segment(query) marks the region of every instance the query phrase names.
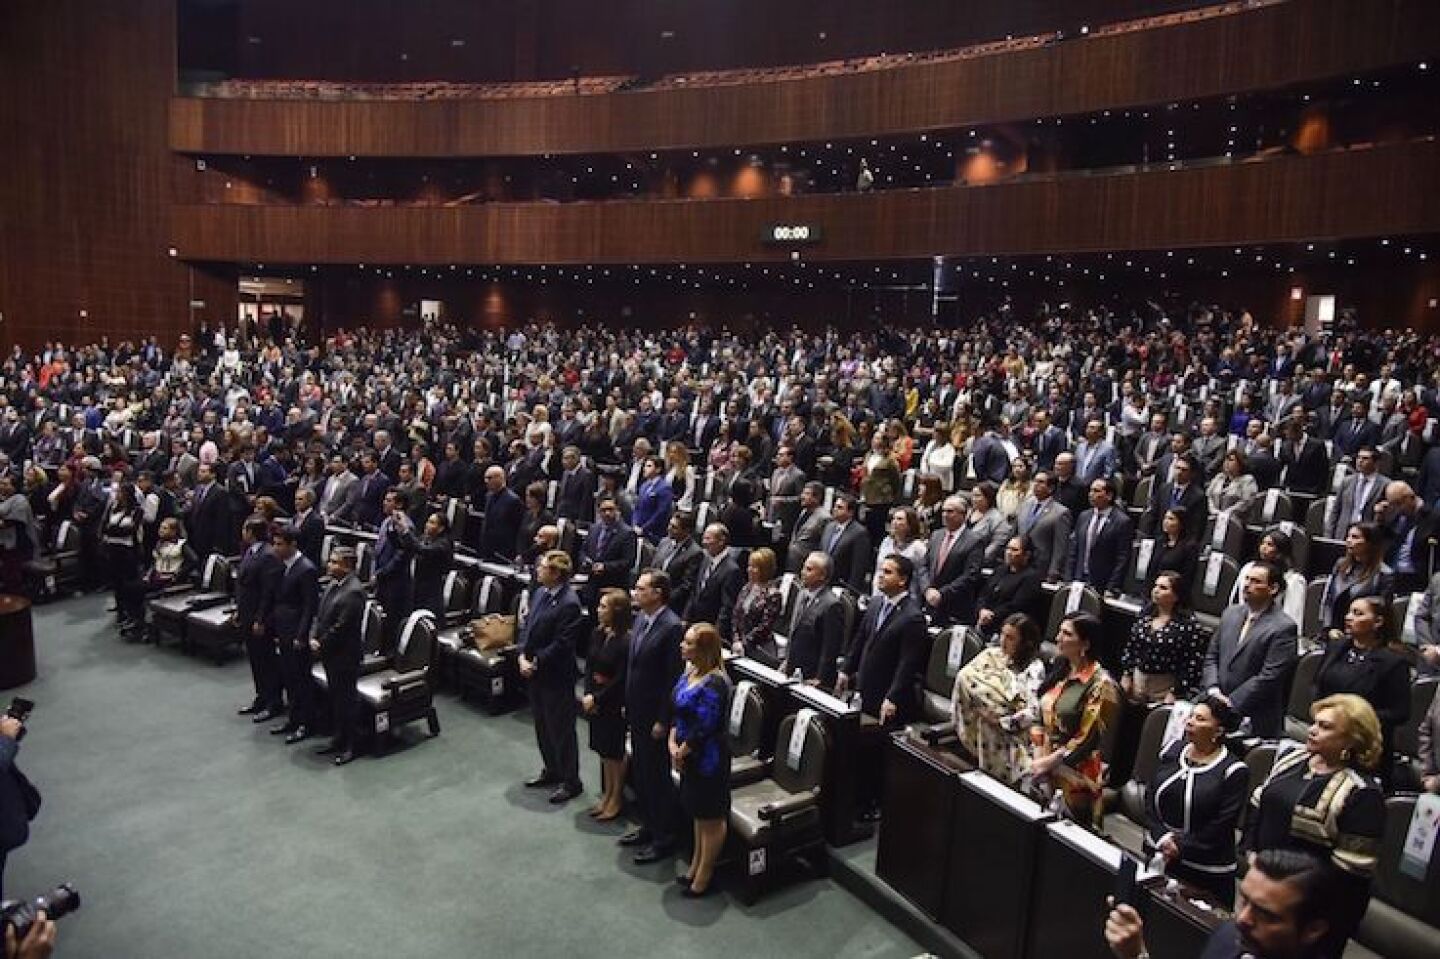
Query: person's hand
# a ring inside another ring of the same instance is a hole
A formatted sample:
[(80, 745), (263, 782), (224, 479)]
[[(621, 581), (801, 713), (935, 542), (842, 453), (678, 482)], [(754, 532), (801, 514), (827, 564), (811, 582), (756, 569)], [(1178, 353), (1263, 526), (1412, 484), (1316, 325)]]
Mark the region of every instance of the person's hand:
[(1062, 759), (1062, 754), (1058, 751), (1054, 751), (1043, 756), (1037, 757), (1032, 763), (1031, 772), (1036, 777), (1047, 776), (1059, 765)]
[(535, 670), (534, 661), (523, 655), (518, 657), (518, 663), (519, 671), (522, 677), (528, 678), (532, 676)]
[(1115, 905), (1113, 897), (1107, 897), (1107, 903), (1112, 907), (1105, 924), (1105, 937), (1112, 953), (1119, 959), (1135, 959), (1147, 950), (1143, 938), (1143, 922), (1134, 908), (1126, 904)]
[(846, 673), (838, 673), (835, 688), (835, 695), (842, 696), (849, 690), (850, 678)]
[(581, 700), (581, 704), (583, 712), (588, 715), (594, 712), (595, 706), (595, 699), (593, 694), (585, 694)]
[(320, 653), (321, 649), (321, 645), (318, 639), (312, 639), (309, 644), (311, 651), (316, 654)]
[(887, 698), (882, 703), (879, 714), (880, 723), (888, 723), (892, 721), (896, 715), (898, 710), (895, 704)]
[(0, 720), (0, 736), (14, 740), (18, 739), (20, 732), (23, 727), (23, 723), (17, 718), (5, 714)]
[(8, 924), (5, 929), (5, 955), (11, 959), (45, 959), (53, 953), (56, 935), (56, 924), (49, 920), (45, 910), (39, 910), (24, 941), (17, 943), (14, 927)]
[(942, 598), (941, 594), (938, 589), (931, 587), (926, 590), (924, 596), (928, 605), (938, 608), (941, 604)]

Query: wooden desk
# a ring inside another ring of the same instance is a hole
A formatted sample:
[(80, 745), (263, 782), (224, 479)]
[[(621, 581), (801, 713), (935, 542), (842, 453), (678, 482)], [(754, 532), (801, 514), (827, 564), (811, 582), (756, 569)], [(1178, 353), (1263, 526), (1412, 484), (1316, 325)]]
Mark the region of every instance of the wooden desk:
[(36, 678), (37, 673), (30, 600), (20, 596), (5, 594), (0, 596), (0, 689), (10, 689), (27, 684)]
[(885, 782), (877, 852), (877, 876), (933, 918), (939, 918), (944, 905), (953, 831), (956, 823), (955, 803), (959, 788), (957, 775), (964, 767), (959, 758), (913, 740), (907, 732), (894, 733), (887, 744)]

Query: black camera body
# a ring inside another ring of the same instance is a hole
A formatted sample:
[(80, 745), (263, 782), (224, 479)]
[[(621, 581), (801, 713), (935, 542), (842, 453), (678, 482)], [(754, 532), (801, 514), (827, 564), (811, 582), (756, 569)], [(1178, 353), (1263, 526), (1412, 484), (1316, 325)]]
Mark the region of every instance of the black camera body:
[(80, 894), (71, 883), (62, 883), (49, 893), (30, 900), (7, 900), (0, 904), (0, 927), (9, 926), (14, 928), (16, 941), (21, 943), (28, 934), (39, 911), (44, 911), (48, 919), (55, 921), (77, 910), (81, 904)]
[(25, 724), (28, 720), (29, 716), (35, 705), (33, 701), (19, 697), (15, 697), (5, 711), (5, 715), (18, 720), (22, 724), (16, 736), (17, 742), (24, 738), (26, 731)]

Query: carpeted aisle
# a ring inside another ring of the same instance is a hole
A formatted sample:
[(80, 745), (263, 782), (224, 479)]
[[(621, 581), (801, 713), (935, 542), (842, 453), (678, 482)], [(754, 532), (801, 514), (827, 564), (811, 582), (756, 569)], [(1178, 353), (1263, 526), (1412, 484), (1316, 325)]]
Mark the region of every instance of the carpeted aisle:
[[(748, 909), (724, 895), (693, 902), (679, 897), (672, 866), (634, 867), (613, 840), (620, 830), (593, 824), (584, 815), (593, 794), (557, 810), (519, 783), (537, 769), (537, 756), (526, 714), (494, 718), (441, 694), (442, 735), (427, 741), (422, 722), (401, 734), (409, 745), (380, 760), (364, 757), (339, 770), (311, 752), (318, 741), (288, 748), (234, 711), (250, 698), (249, 673), (241, 659), (220, 668), (170, 649), (125, 645), (113, 634), (103, 595), (36, 609), (35, 627), (41, 678), (17, 692), (38, 702), (19, 762), (45, 796), (29, 844), (10, 856), (5, 894), (27, 897), (66, 879), (79, 886), (85, 906), (62, 923), (57, 957), (89, 959), (224, 959), (248, 957), (670, 956), (910, 957), (923, 950), (863, 904), (827, 880), (789, 886)], [(586, 756), (587, 787), (599, 787), (593, 757)]]

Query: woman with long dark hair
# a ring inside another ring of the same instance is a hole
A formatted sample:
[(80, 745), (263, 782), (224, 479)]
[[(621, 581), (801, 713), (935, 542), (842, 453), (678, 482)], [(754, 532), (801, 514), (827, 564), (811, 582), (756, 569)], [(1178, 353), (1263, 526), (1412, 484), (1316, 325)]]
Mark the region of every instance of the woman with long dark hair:
[(1098, 810), (1098, 800), (1105, 783), (1105, 768), (1100, 750), (1105, 736), (1118, 719), (1120, 703), (1119, 687), (1096, 658), (1102, 630), (1100, 618), (1086, 612), (1074, 612), (1062, 619), (1056, 638), (1059, 654), (1040, 692), (1041, 723), (1032, 727), (1032, 774), (1044, 793), (1060, 796), (1062, 811), (1077, 821), (1088, 822)]

